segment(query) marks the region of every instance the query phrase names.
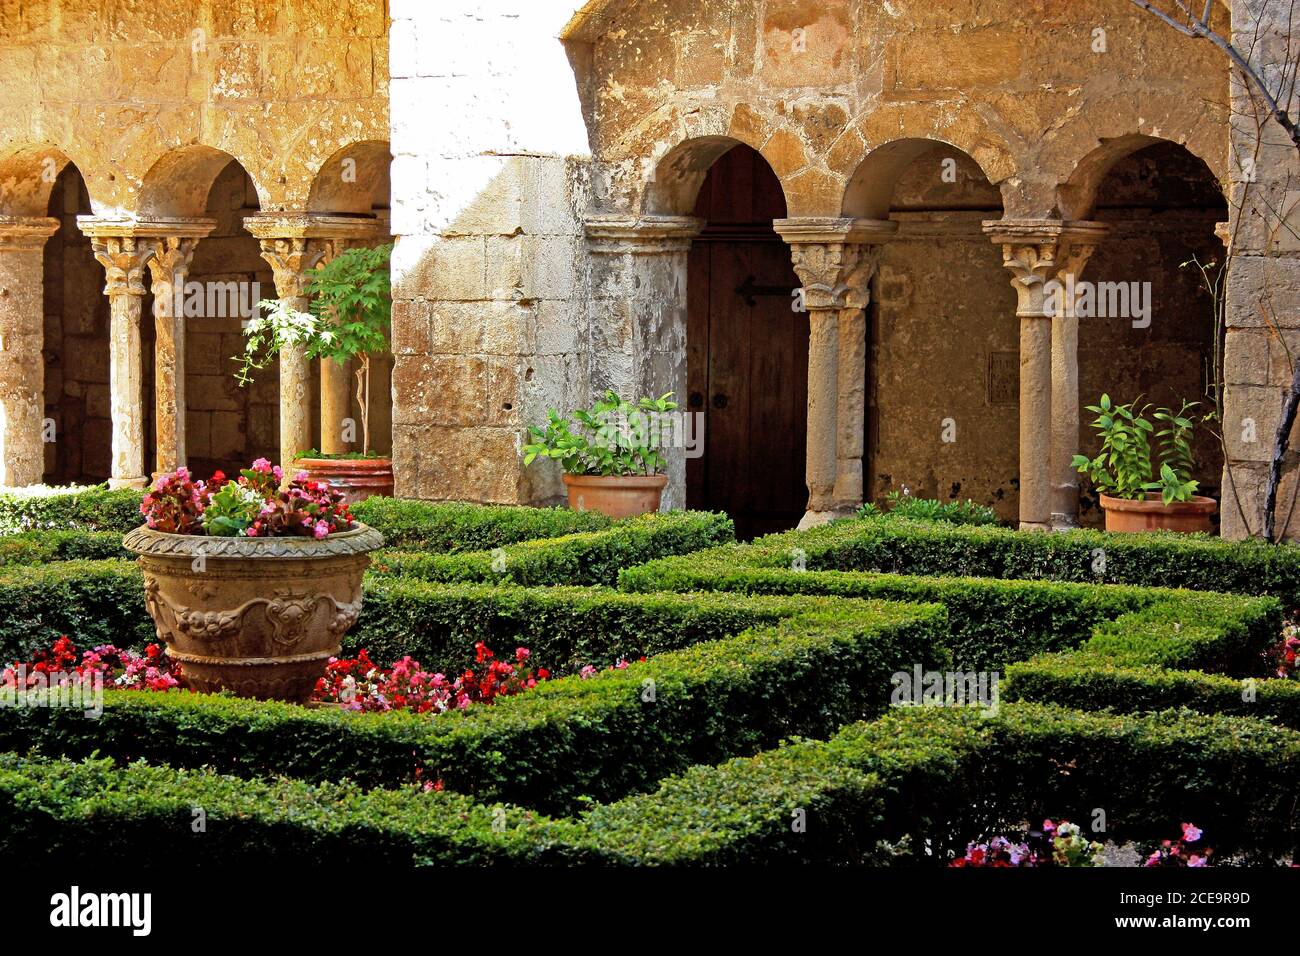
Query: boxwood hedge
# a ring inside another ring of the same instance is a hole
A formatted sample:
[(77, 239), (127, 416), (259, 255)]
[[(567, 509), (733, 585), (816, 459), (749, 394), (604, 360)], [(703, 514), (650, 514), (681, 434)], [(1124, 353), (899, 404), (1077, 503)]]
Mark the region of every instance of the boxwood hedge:
[[(202, 771), (0, 754), (0, 853), (55, 854), (63, 863), (120, 852), (141, 863), (167, 864), (181, 854), (191, 863), (270, 861), (419, 864), (560, 864), (895, 863), (940, 865), (967, 840), (1047, 816), (1090, 822), (1097, 807), (1106, 809), (1107, 837), (1120, 841), (1166, 839), (1182, 820), (1197, 821), (1220, 856), (1271, 863), (1293, 857), (1300, 831), (1293, 795), (1300, 784), (1300, 734), (1248, 719), (1166, 712), (1143, 716), (1086, 714), (1040, 705), (1014, 703), (990, 719), (962, 709), (925, 708), (896, 711), (876, 722), (850, 724), (826, 742), (801, 740), (714, 767), (694, 767), (647, 792), (557, 819), (511, 805), (490, 805), (457, 793), (384, 790), (290, 780), (249, 780)], [(206, 832), (193, 834), (194, 808), (205, 811)]]
[(748, 545), (729, 548), (719, 559), (761, 567), (788, 567), (801, 560), (809, 570), (877, 571), (890, 573), (1124, 584), (1276, 596), (1290, 608), (1300, 607), (1300, 545), (1267, 545), (1257, 541), (1232, 541), (1173, 533), (1115, 534), (1082, 529), (1058, 534), (1027, 534), (1009, 529), (922, 522), (901, 518), (871, 517), (839, 521), (811, 530), (763, 537)]
[[(201, 695), (106, 693), (104, 713), (94, 720), (69, 707), (0, 706), (0, 749), (34, 748), (66, 756), (105, 755), (265, 775), (284, 773), (311, 779), (354, 777), (365, 786), (390, 786), (412, 781), (417, 767), (425, 780), (441, 779), (449, 789), (551, 809), (570, 809), (584, 798), (608, 799), (651, 787), (667, 773), (768, 747), (793, 734), (825, 735), (859, 716), (881, 713), (889, 702), (890, 674), (919, 664), (928, 668), (942, 662), (943, 609), (933, 606), (818, 598), (737, 598), (715, 595), (702, 603), (753, 604), (752, 615), (774, 619), (720, 640), (706, 641), (585, 679), (576, 676), (545, 682), (523, 695), (433, 717), (404, 714), (363, 715)], [(624, 602), (673, 600), (671, 596), (620, 597)]]

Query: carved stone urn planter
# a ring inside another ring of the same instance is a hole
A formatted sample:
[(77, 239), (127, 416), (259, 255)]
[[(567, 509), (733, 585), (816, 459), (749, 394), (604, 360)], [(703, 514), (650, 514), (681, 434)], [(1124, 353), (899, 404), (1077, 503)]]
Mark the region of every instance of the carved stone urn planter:
[(180, 662), (190, 688), (204, 692), (231, 691), (237, 696), (303, 702), (310, 696), (330, 657), (339, 652), (342, 635), (355, 623), (362, 604), (361, 582), (371, 551), (383, 545), (381, 533), (358, 522), (352, 528), (318, 539), (303, 537), (224, 537), (172, 534), (141, 527), (124, 536), (124, 547), (138, 555), (145, 582), (146, 606), (171, 657)]

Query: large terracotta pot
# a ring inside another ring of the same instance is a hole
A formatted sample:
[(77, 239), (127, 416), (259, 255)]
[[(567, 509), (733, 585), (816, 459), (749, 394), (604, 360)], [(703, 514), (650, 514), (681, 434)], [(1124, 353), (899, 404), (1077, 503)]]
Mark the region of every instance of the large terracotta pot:
[(313, 458), (299, 458), (294, 461), (295, 468), (307, 471), (311, 479), (319, 481), (326, 481), (343, 494), (347, 504), (351, 505), (375, 495), (392, 496), (394, 488), (394, 481), (391, 458), (349, 459)]
[(621, 518), (658, 511), (667, 478), (661, 475), (616, 477), (606, 476), (573, 475), (565, 473), (562, 478), (566, 486), (570, 509), (578, 511), (594, 511), (615, 518)]
[(1165, 506), (1158, 494), (1148, 494), (1145, 500), (1116, 499), (1101, 493), (1100, 502), (1105, 514), (1105, 529), (1110, 532), (1142, 532), (1166, 530), (1180, 532), (1210, 532), (1212, 528), (1211, 517), (1217, 509), (1217, 503), (1211, 498), (1196, 495), (1188, 502), (1175, 502)]
[(358, 522), (352, 529), (318, 540), (305, 537), (253, 538), (166, 534), (142, 526), (125, 535), (124, 547), (137, 554), (144, 577), (146, 605), (169, 655), (181, 663), (186, 682), (195, 690), (209, 692), (228, 690), (242, 697), (304, 701), (309, 697), (329, 658), (339, 652), (342, 635), (355, 623), (362, 603), (362, 575), (369, 562), (368, 553), (384, 544), (382, 534)]

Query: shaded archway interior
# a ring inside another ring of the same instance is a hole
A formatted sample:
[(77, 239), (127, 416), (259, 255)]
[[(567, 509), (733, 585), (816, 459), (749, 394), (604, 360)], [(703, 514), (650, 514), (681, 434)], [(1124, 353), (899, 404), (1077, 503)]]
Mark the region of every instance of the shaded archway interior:
[(800, 284), (793, 270), (789, 248), (774, 231), (772, 222), (787, 215), (781, 184), (765, 160), (747, 145), (732, 145), (704, 172), (690, 170), (701, 179), (692, 214), (707, 222), (691, 248), (688, 277), (688, 393), (683, 404), (687, 411), (704, 415), (704, 455), (687, 460), (687, 506), (728, 512), (742, 538), (795, 527), (806, 506), (805, 459), (808, 341), (808, 317), (792, 310), (792, 293)]
[(882, 247), (868, 315), (865, 498), (881, 503), (892, 491), (941, 500), (974, 500), (994, 507), (1005, 520), (1018, 515), (1019, 344), (1014, 295), (999, 251), (982, 231), (983, 221), (1002, 218), (1002, 196), (970, 156), (949, 144), (923, 140), (906, 140), (877, 149), (853, 178), (846, 211), (884, 216), (898, 222), (898, 233)]
[[(1228, 220), (1227, 206), (1217, 181), (1203, 161), (1178, 144), (1157, 140), (1121, 157), (1098, 179), (1091, 218), (1107, 223), (1112, 233), (1096, 250), (1083, 275), (1091, 281), (1136, 283), (1149, 307), (1149, 317), (1099, 316), (1079, 319), (1079, 382), (1081, 407), (1095, 403), (1103, 391), (1119, 402), (1141, 397), (1144, 402), (1176, 407), (1184, 398), (1202, 403), (1198, 412), (1208, 412), (1214, 367), (1216, 326), (1213, 301), (1194, 262), (1222, 265), (1225, 249), (1214, 231), (1216, 223)], [(1194, 446), (1198, 464), (1196, 475), (1203, 493), (1219, 497), (1223, 462), (1221, 445), (1208, 428), (1201, 428)], [(1089, 423), (1096, 416), (1082, 408), (1080, 446), (1084, 454), (1095, 454), (1099, 443)], [(1083, 524), (1098, 525), (1102, 519), (1094, 497), (1086, 487), (1081, 507)]]

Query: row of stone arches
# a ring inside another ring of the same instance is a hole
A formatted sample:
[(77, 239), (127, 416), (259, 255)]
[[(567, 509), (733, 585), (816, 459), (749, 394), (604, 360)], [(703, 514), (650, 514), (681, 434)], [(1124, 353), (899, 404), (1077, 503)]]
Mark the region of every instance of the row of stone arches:
[[(195, 144), (171, 151), (153, 163), (137, 187), (134, 208), (126, 213), (95, 200), (78, 165), (55, 147), (33, 146), (12, 152), (0, 165), (0, 285), (10, 294), (4, 369), (3, 485), (95, 481), (138, 486), (151, 474), (187, 463), (198, 472), (235, 469), (260, 456), (283, 461), (312, 446), (330, 452), (351, 451), (345, 421), (358, 419), (347, 370), (289, 355), (241, 390), (232, 375), (242, 346), (241, 325), (262, 298), (300, 296), (303, 272), (349, 245), (389, 241), (389, 148), (384, 141), (362, 141), (337, 150), (319, 169), (302, 210), (266, 209), (268, 191), (236, 157), (213, 147)], [(370, 407), (374, 450), (384, 453), (391, 447), (390, 355), (376, 357)]]
[[(685, 332), (684, 368), (650, 358), (644, 365), (649, 391), (675, 386), (705, 419), (706, 453), (681, 465), (685, 504), (732, 512), (743, 533), (755, 534), (836, 514), (895, 490), (986, 502), (1030, 528), (1095, 522), (1095, 502), (1082, 501), (1068, 456), (1092, 446), (1079, 406), (1103, 392), (1173, 405), (1185, 398), (1208, 404), (1220, 331), (1194, 262), (1223, 260), (1216, 225), (1228, 217), (1221, 189), (1206, 163), (1178, 143), (1134, 135), (1099, 146), (1060, 184), (1054, 219), (1006, 220), (1002, 193), (972, 156), (943, 141), (910, 138), (875, 149), (849, 181), (839, 217), (790, 217), (783, 183), (759, 151), (730, 137), (710, 137), (681, 144), (658, 162), (643, 198), (644, 214), (626, 219), (595, 217), (587, 226), (595, 253), (641, 249), (647, 265), (642, 315), (659, 315)], [(1140, 291), (1125, 315), (1042, 318), (1042, 282), (1069, 275), (1080, 282), (1111, 282)], [(847, 286), (848, 296), (808, 303), (808, 316), (792, 315), (789, 291), (819, 283)], [(1207, 433), (1198, 447), (1202, 488), (1217, 489), (1223, 461), (1220, 446)]]

